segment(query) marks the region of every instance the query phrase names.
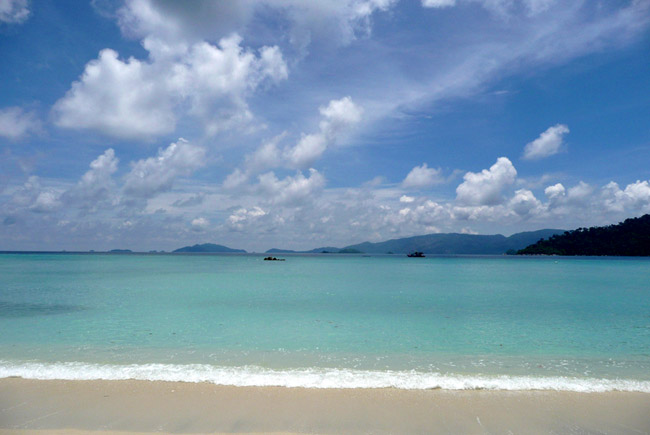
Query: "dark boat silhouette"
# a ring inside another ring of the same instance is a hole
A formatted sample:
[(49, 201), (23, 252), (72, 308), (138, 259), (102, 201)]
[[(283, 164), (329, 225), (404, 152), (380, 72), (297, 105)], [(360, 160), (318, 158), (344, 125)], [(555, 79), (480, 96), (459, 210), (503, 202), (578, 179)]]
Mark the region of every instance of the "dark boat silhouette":
[(412, 253), (407, 255), (407, 257), (422, 258), (426, 257), (425, 256), (423, 252), (416, 251)]

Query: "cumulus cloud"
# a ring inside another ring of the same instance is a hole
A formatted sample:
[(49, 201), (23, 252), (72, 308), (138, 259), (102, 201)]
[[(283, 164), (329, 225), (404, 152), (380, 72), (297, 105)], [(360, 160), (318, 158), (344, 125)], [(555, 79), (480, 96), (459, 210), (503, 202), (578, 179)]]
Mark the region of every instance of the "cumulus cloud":
[(318, 134), (311, 134), (303, 135), (298, 143), (292, 148), (288, 150), (285, 154), (293, 167), (304, 168), (311, 166), (316, 160), (318, 160), (325, 151), (327, 147), (327, 142), (325, 136), (317, 133)]
[(525, 189), (520, 189), (515, 192), (515, 194), (510, 200), (508, 205), (514, 212), (521, 216), (525, 216), (533, 213), (542, 206), (541, 202), (535, 197), (532, 191)]
[(457, 196), (457, 201), (462, 204), (471, 205), (494, 205), (502, 203), (504, 199), (504, 190), (512, 185), (515, 181), (517, 172), (509, 159), (505, 157), (500, 157), (489, 169), (485, 169), (478, 173), (469, 172), (465, 174), (463, 183), (458, 186), (456, 190)]
[(39, 193), (33, 203), (29, 208), (32, 211), (38, 213), (49, 213), (57, 210), (61, 206), (61, 202), (59, 199), (59, 195), (55, 192), (49, 190), (47, 191), (43, 191)]
[(228, 175), (224, 181), (223, 186), (226, 189), (234, 189), (238, 188), (244, 184), (249, 178), (249, 174), (246, 172), (238, 168), (236, 168), (233, 172)]
[(124, 191), (127, 195), (140, 198), (150, 198), (161, 192), (170, 190), (175, 180), (181, 176), (188, 176), (204, 164), (205, 151), (202, 147), (196, 146), (183, 139), (179, 139), (176, 143), (172, 143), (165, 150), (161, 149), (156, 157), (152, 157), (135, 162), (130, 172), (125, 176)]
[(202, 217), (198, 217), (200, 218), (196, 218), (191, 221), (191, 225), (192, 231), (198, 232), (202, 232), (206, 230), (209, 226), (209, 221)]
[(90, 168), (81, 178), (77, 185), (64, 195), (71, 200), (82, 200), (89, 201), (93, 206), (98, 201), (106, 199), (114, 184), (112, 176), (117, 170), (119, 161), (116, 157), (113, 149), (107, 149), (104, 153), (91, 162)]
[(0, 0), (0, 21), (11, 24), (18, 24), (22, 23), (28, 19), (30, 14), (29, 5), (27, 0)]
[(268, 214), (261, 208), (257, 206), (254, 206), (248, 209), (244, 208), (240, 208), (234, 211), (227, 219), (227, 223), (231, 229), (239, 230), (243, 230), (245, 226), (263, 216)]
[(241, 33), (254, 18), (257, 13), (269, 13), (276, 17), (281, 17), (289, 26), (290, 41), (299, 48), (305, 48), (314, 39), (346, 45), (360, 35), (367, 35), (371, 30), (370, 16), (376, 11), (385, 11), (394, 4), (396, 0), (250, 0), (243, 2), (215, 2), (208, 0), (188, 2), (170, 2), (162, 0), (128, 0), (118, 13), (120, 27), (125, 34), (137, 37), (153, 36), (168, 41), (184, 40), (217, 39), (234, 32)]
[(247, 124), (253, 117), (246, 102), (247, 97), (264, 81), (277, 82), (287, 78), (289, 72), (278, 47), (262, 47), (257, 54), (241, 47), (241, 37), (234, 35), (220, 40), (218, 47), (202, 41), (194, 44), (169, 45), (156, 39), (145, 39), (144, 44), (150, 56), (146, 62), (133, 58), (121, 60), (113, 49), (101, 50), (98, 58), (88, 63), (79, 81), (74, 82), (65, 96), (56, 103), (53, 109), (56, 124), (62, 127), (77, 129), (95, 129), (107, 135), (121, 138), (146, 139), (174, 131), (178, 113), (189, 107), (188, 113), (202, 120), (208, 133), (213, 134), (219, 131)]
[(304, 169), (308, 168), (321, 157), (328, 147), (339, 144), (352, 129), (354, 125), (359, 123), (362, 119), (363, 109), (352, 101), (349, 96), (336, 100), (332, 100), (326, 105), (319, 108), (321, 119), (318, 132), (309, 134), (303, 134), (295, 146), (288, 146), (281, 150), (278, 145), (288, 134), (285, 132), (264, 143), (254, 152), (245, 156), (244, 168), (236, 168), (225, 180), (223, 186), (228, 189), (238, 188), (248, 181), (253, 175), (268, 169), (282, 167), (297, 169)]
[(386, 217), (386, 222), (391, 225), (403, 228), (418, 228), (427, 232), (439, 232), (438, 226), (446, 219), (449, 219), (449, 211), (446, 206), (437, 202), (430, 200), (425, 200), (418, 203), (412, 203), (407, 207), (400, 208), (395, 212), (383, 213)]
[(570, 132), (568, 126), (561, 124), (556, 124), (545, 131), (536, 139), (525, 146), (523, 158), (529, 160), (535, 160), (547, 157), (558, 153), (559, 152), (563, 142), (563, 136)]
[(323, 106), (319, 109), (322, 119), (319, 125), (319, 132), (311, 134), (303, 135), (298, 143), (293, 147), (285, 150), (285, 156), (292, 167), (301, 168), (306, 168), (313, 164), (325, 151), (327, 147), (337, 143), (337, 141), (351, 129), (351, 127), (360, 122), (363, 113), (363, 109), (354, 103), (351, 98), (348, 96), (338, 100), (331, 100), (327, 106)]
[(205, 121), (208, 132), (213, 134), (220, 131), (245, 124), (253, 118), (248, 108), (246, 97), (266, 79), (276, 83), (288, 77), (288, 70), (281, 53), (278, 47), (261, 47), (258, 57), (252, 51), (244, 50), (241, 46), (241, 39), (237, 34), (221, 40), (218, 47), (205, 42), (194, 44), (180, 61), (173, 65), (174, 72), (169, 79), (173, 93), (179, 95), (185, 95), (191, 105), (191, 112)]
[(57, 211), (61, 205), (60, 197), (62, 192), (58, 189), (42, 186), (39, 176), (30, 176), (25, 183), (14, 191), (9, 201), (3, 205), (4, 213), (9, 214), (19, 214), (23, 211), (30, 211), (36, 213), (49, 213)]
[(621, 212), (628, 210), (633, 210), (637, 212), (644, 213), (650, 212), (650, 182), (638, 180), (626, 186), (625, 189), (621, 189), (617, 183), (611, 182), (602, 188), (602, 196), (608, 211)]
[(565, 196), (566, 191), (565, 187), (560, 183), (550, 186), (546, 187), (544, 191), (547, 197), (551, 200), (555, 200), (559, 198), (561, 198)]
[(29, 134), (30, 132), (37, 131), (41, 128), (41, 124), (34, 112), (25, 112), (22, 108), (16, 107), (8, 107), (0, 110), (0, 136), (2, 136), (14, 140), (22, 138)]
[(443, 182), (445, 180), (442, 178), (440, 169), (428, 168), (427, 164), (424, 163), (420, 166), (416, 166), (410, 171), (402, 182), (402, 186), (407, 189), (424, 189)]
[(573, 203), (584, 203), (588, 202), (591, 198), (592, 193), (594, 192), (594, 188), (590, 185), (582, 181), (580, 181), (577, 185), (572, 187), (568, 189), (566, 197), (567, 201)]
[(258, 189), (264, 195), (273, 203), (283, 205), (297, 205), (303, 203), (313, 195), (324, 187), (325, 183), (325, 178), (316, 169), (309, 169), (309, 177), (305, 177), (301, 171), (297, 172), (295, 176), (288, 176), (281, 180), (277, 178), (273, 172), (264, 173), (258, 177), (259, 182)]
[(248, 171), (257, 172), (266, 169), (282, 166), (282, 157), (280, 149), (278, 147), (278, 143), (286, 136), (286, 132), (264, 143), (253, 153), (245, 157), (245, 164)]
[(71, 89), (54, 105), (55, 122), (58, 126), (75, 129), (95, 129), (109, 136), (140, 139), (167, 133), (174, 130), (176, 121), (172, 108), (172, 102), (165, 87), (164, 80), (160, 80), (148, 64), (133, 58), (123, 61), (118, 58), (118, 53), (110, 49), (104, 49), (99, 54), (99, 58), (88, 63), (80, 80), (73, 83)]

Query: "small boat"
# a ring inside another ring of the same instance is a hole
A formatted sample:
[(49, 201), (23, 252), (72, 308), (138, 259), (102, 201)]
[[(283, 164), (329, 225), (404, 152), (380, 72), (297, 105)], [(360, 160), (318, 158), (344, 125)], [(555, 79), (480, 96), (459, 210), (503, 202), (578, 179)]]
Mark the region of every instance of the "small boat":
[(423, 252), (416, 251), (412, 253), (407, 255), (407, 257), (418, 258), (424, 258), (425, 256), (423, 253)]
[(285, 259), (278, 258), (270, 256), (264, 258), (264, 261), (285, 261)]

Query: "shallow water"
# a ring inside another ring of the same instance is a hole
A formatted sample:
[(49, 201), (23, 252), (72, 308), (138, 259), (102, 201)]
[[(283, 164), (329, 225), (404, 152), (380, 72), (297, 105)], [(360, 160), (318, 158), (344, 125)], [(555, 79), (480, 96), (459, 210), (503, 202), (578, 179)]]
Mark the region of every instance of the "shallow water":
[(67, 378), (134, 378), (204, 380), (235, 385), (376, 386), (474, 388), (600, 390), (650, 390), (650, 259), (622, 258), (431, 257), (413, 260), (402, 256), (345, 256), (341, 255), (287, 256), (286, 262), (265, 262), (257, 255), (144, 255), (0, 254), (0, 376)]

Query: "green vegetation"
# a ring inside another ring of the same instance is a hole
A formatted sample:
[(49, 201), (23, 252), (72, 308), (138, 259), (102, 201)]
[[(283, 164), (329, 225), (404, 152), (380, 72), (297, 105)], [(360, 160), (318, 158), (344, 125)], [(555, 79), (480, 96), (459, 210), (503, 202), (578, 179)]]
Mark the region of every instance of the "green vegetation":
[(555, 235), (546, 240), (542, 240), (516, 252), (520, 255), (582, 255), (605, 256), (650, 256), (650, 213), (641, 217), (628, 219), (619, 224), (602, 227), (581, 228), (559, 235)]

